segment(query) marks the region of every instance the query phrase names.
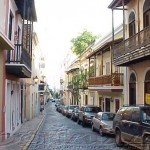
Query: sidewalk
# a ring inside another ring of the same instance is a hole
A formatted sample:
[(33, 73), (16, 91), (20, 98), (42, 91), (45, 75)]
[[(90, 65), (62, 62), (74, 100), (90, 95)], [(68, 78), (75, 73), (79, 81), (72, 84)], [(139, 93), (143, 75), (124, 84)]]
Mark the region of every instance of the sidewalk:
[(8, 139), (5, 141), (1, 143), (0, 144), (0, 150), (26, 150), (30, 144), (39, 128), (43, 121), (45, 116), (45, 113), (42, 114), (35, 118), (22, 124), (21, 128), (14, 134)]

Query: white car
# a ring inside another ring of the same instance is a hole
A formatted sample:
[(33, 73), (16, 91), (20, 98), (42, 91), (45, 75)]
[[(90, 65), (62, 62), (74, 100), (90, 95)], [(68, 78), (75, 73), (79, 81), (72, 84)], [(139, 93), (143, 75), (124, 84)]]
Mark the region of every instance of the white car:
[(92, 123), (92, 130), (95, 131), (95, 130), (99, 131), (99, 132), (102, 137), (105, 133), (110, 134), (114, 134), (113, 127), (113, 120), (115, 116), (115, 113), (107, 112), (100, 112), (96, 114), (94, 118), (93, 116)]

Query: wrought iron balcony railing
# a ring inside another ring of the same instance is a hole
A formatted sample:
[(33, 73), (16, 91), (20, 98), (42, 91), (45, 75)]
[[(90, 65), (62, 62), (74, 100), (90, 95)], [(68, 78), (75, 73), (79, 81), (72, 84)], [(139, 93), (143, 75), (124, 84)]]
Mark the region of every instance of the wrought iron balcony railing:
[(133, 36), (120, 43), (116, 45), (114, 45), (113, 49), (113, 53), (114, 63), (117, 65), (121, 65), (127, 63), (131, 61), (145, 57), (148, 57), (146, 56), (150, 55), (150, 26), (149, 26)]
[(98, 86), (99, 84), (99, 86), (103, 85), (118, 86), (123, 86), (123, 74), (121, 73), (113, 73), (110, 75), (103, 75), (99, 77), (90, 77), (89, 80), (89, 86), (92, 86), (90, 85), (94, 86)]
[(26, 50), (22, 49), (22, 44), (15, 44), (15, 50), (8, 51), (7, 56), (7, 63), (14, 64), (18, 64), (18, 65), (22, 64), (24, 65), (29, 69), (31, 69), (31, 59), (30, 55)]

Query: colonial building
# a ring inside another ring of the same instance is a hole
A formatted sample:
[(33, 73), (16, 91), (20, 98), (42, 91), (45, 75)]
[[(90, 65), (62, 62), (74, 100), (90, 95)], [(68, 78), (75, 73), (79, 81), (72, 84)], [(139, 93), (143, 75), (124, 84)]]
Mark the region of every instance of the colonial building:
[(113, 13), (115, 9), (116, 10), (122, 10), (123, 12), (123, 41), (119, 44), (113, 47), (113, 60), (115, 65), (120, 66), (125, 66), (126, 68), (125, 94), (124, 99), (125, 99), (124, 103), (127, 104), (131, 105), (140, 104), (150, 104), (150, 0), (113, 0), (111, 4), (109, 6), (112, 10)]
[(111, 33), (107, 35), (92, 46), (93, 52), (87, 57), (89, 60), (89, 78), (88, 83), (89, 83), (88, 87), (89, 91), (89, 104), (95, 105), (101, 107), (103, 111), (112, 112), (116, 112), (123, 103), (123, 82), (124, 72), (123, 68), (121, 68), (114, 66), (112, 59), (113, 58), (112, 51), (112, 47), (118, 43), (122, 42), (122, 25), (115, 29), (115, 39), (116, 40), (112, 41), (112, 35)]
[(3, 133), (4, 133), (5, 129), (5, 109), (6, 111), (5, 106), (5, 80), (6, 76), (5, 71), (5, 52), (6, 48), (8, 50), (12, 50), (14, 49), (14, 45), (13, 44), (8, 37), (8, 5), (9, 1), (7, 0), (1, 0), (0, 3), (0, 21), (1, 19), (0, 24), (0, 65), (1, 63), (0, 68), (0, 84), (1, 82), (0, 87), (0, 111), (1, 109), (0, 114), (0, 132)]
[[(3, 52), (3, 56), (1, 60), (3, 60), (2, 65), (3, 63), (3, 80), (1, 77), (1, 82), (3, 82), (3, 94), (2, 92), (3, 97), (0, 101), (2, 101), (2, 105), (1, 109), (3, 113), (2, 124), (2, 133), (5, 134), (5, 137), (8, 137), (14, 133), (20, 126), (23, 121), (26, 120), (26, 102), (29, 101), (30, 90), (30, 82), (25, 78), (31, 78), (31, 74), (32, 70), (31, 71), (32, 53), (32, 40), (33, 26), (33, 22), (37, 20), (36, 15), (35, 9), (34, 0), (24, 0), (20, 1), (16, 0), (2, 0), (0, 6), (4, 11), (0, 14), (1, 20), (5, 20), (4, 17), (7, 20), (1, 23), (7, 28), (4, 31), (6, 38), (2, 41), (5, 51)], [(6, 40), (9, 41), (7, 45)], [(10, 45), (13, 45), (11, 49)]]

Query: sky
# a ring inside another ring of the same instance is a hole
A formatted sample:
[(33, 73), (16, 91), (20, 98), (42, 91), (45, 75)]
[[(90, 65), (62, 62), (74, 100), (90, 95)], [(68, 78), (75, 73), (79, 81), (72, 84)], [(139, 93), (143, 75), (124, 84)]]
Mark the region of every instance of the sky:
[[(62, 74), (62, 70), (63, 62), (68, 52), (71, 48), (71, 39), (77, 37), (85, 29), (95, 35), (102, 37), (111, 32), (112, 28), (112, 15), (111, 11), (108, 7), (112, 0), (35, 0), (36, 9), (37, 13), (37, 17), (38, 21), (35, 24), (35, 30), (37, 33), (39, 40), (41, 49), (45, 58), (46, 66), (46, 72), (45, 72), (47, 79), (48, 84), (52, 87), (59, 88), (59, 84), (60, 78)], [(115, 11), (115, 26), (121, 25), (122, 21), (121, 17), (122, 15), (120, 11)]]

